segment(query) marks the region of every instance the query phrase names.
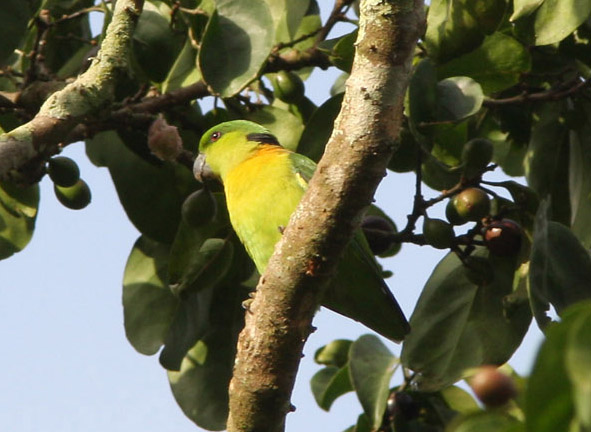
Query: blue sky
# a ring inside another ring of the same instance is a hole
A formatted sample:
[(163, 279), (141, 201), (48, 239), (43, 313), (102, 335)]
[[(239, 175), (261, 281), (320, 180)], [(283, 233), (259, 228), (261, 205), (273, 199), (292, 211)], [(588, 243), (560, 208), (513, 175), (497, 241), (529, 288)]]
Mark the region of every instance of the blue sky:
[[(147, 357), (135, 352), (125, 338), (121, 300), (121, 282), (127, 255), (139, 234), (127, 219), (119, 203), (107, 170), (92, 166), (85, 157), (83, 145), (77, 142), (63, 152), (78, 162), (83, 177), (90, 185), (93, 195), (92, 205), (81, 211), (68, 210), (59, 204), (53, 194), (51, 182), (46, 178), (41, 182), (42, 194), (40, 211), (33, 241), (24, 251), (0, 263), (0, 338), (3, 342), (3, 354), (0, 361), (0, 429), (13, 432), (54, 431), (116, 432), (173, 430), (177, 432), (196, 431), (195, 426), (180, 411), (169, 389), (165, 371), (160, 367), (157, 357)], [(309, 380), (318, 369), (311, 358), (317, 348), (336, 338), (353, 339), (369, 331), (360, 325), (323, 309), (314, 320), (319, 330), (309, 338), (293, 398), (297, 411), (288, 416), (287, 431), (295, 431), (313, 427), (339, 432), (354, 423), (362, 408), (352, 394), (337, 400), (331, 412), (326, 413), (317, 407), (309, 389)], [(431, 270), (444, 253), (430, 248), (405, 245), (399, 255), (383, 262), (385, 268), (396, 273), (388, 281), (407, 315), (411, 313), (419, 293)], [(384, 180), (377, 194), (377, 203), (402, 227), (410, 210), (414, 175), (389, 174)], [(509, 364), (524, 374), (530, 367), (541, 336), (534, 323), (525, 341)], [(318, 103), (327, 98), (329, 89), (338, 73), (316, 71), (307, 83), (307, 94)], [(385, 342), (394, 353), (399, 353), (399, 346)]]

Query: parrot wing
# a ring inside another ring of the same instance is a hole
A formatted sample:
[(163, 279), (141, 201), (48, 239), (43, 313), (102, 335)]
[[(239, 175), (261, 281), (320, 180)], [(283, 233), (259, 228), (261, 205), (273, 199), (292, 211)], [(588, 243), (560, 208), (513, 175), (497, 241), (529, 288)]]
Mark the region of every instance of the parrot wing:
[[(394, 341), (401, 341), (410, 329), (409, 325), (398, 303), (383, 279), (382, 270), (373, 255), (362, 230), (358, 228), (345, 251), (337, 270), (337, 274), (324, 296), (322, 305), (338, 313), (360, 322), (373, 330)], [(306, 156), (293, 152), (290, 156), (295, 173), (306, 183), (310, 180), (316, 168), (316, 164)]]

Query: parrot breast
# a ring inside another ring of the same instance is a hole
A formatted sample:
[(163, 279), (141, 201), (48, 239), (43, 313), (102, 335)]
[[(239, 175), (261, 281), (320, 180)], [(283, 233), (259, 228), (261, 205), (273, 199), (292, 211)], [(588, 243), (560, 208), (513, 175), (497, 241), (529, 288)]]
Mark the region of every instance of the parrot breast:
[(264, 145), (253, 157), (245, 160), (229, 172), (224, 180), (224, 185), (230, 220), (238, 236), (256, 265), (258, 271), (262, 274), (273, 251), (276, 243), (280, 240), (283, 231), (305, 191), (305, 186), (294, 169), (289, 158), (290, 152), (282, 147)]

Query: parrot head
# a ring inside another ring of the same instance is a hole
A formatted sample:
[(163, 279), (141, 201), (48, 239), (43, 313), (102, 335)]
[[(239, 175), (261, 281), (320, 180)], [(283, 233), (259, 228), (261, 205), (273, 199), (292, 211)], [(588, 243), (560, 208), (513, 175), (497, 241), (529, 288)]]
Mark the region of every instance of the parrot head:
[(243, 161), (255, 155), (262, 144), (280, 145), (276, 139), (269, 130), (258, 124), (247, 120), (235, 120), (221, 123), (211, 128), (202, 136), (199, 146), (199, 152), (193, 167), (193, 172), (196, 178), (201, 182), (209, 178), (220, 178), (224, 180), (226, 174)]

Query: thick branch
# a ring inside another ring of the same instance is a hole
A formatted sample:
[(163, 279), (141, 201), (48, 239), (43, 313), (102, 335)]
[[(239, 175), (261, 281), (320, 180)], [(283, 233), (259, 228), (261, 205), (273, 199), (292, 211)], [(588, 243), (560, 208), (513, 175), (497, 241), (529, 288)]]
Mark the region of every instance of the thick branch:
[(230, 387), (230, 416), (228, 422), (228, 431), (281, 431), (284, 427), (285, 416), (290, 410), (290, 398), (303, 346), (312, 329), (311, 322), (324, 288), (334, 271), (341, 252), (357, 226), (361, 214), (370, 203), (377, 186), (384, 175), (401, 123), (403, 101), (415, 45), (424, 24), (422, 0), (391, 1), (383, 0), (365, 0), (361, 6), (360, 28), (353, 70), (347, 84), (344, 102), (326, 150), (305, 196), (294, 214), (261, 279), (246, 319), (246, 325), (239, 339), (235, 371)]
[(7, 133), (0, 136), (0, 179), (9, 178), (21, 179), (18, 170), (33, 160), (42, 160), (44, 156), (57, 152), (58, 145), (63, 139), (76, 125), (106, 106), (113, 100), (115, 83), (120, 74), (127, 69), (127, 52), (132, 34), (143, 5), (143, 0), (117, 0), (113, 16), (100, 51), (90, 67), (73, 82), (60, 91), (51, 95), (42, 106), (37, 115), (30, 121)]

